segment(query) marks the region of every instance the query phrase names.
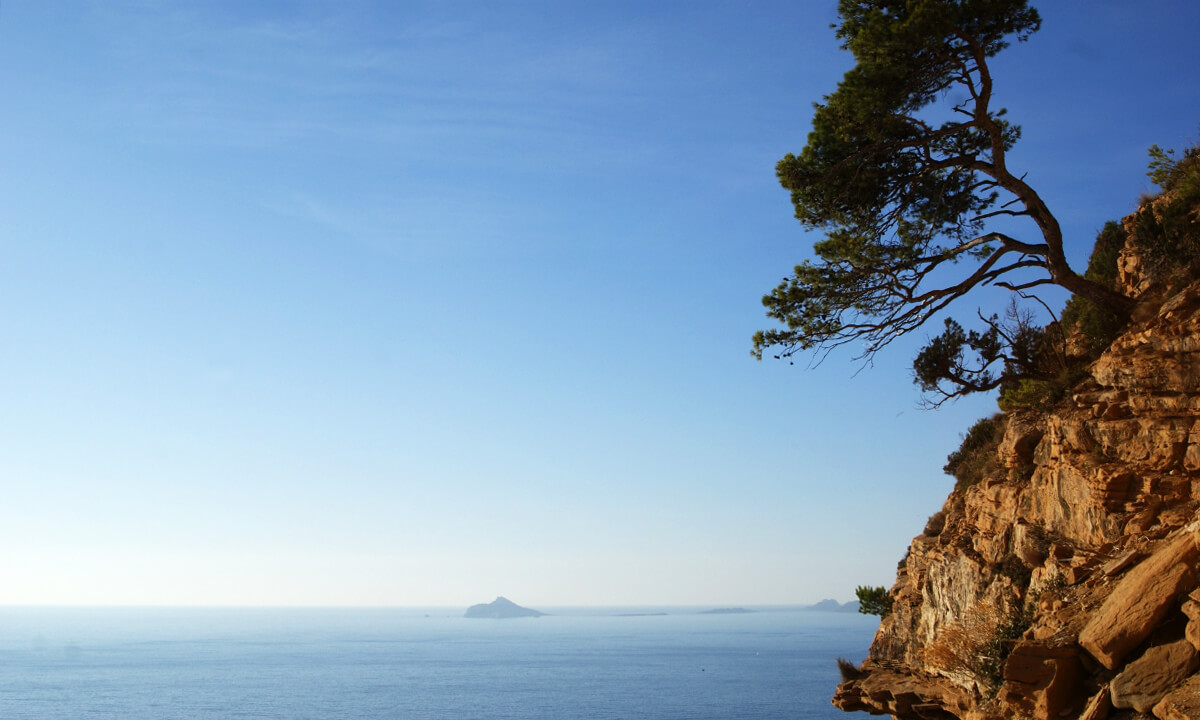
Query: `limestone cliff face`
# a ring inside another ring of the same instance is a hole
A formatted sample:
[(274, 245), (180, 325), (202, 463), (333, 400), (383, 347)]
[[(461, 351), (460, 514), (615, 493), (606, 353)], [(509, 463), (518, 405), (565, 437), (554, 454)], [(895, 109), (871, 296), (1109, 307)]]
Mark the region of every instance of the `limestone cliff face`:
[[(913, 540), (892, 590), (893, 612), (883, 621), (859, 675), (839, 685), (833, 703), (844, 710), (889, 714), (899, 718), (1087, 718), (1200, 718), (1200, 497), (1200, 281), (1162, 299), (1145, 298), (1140, 316), (1090, 368), (1090, 379), (1052, 413), (1009, 415), (999, 451), (1001, 470), (967, 489), (954, 491), (923, 533)], [(1126, 281), (1139, 290), (1135, 261), (1128, 260)]]

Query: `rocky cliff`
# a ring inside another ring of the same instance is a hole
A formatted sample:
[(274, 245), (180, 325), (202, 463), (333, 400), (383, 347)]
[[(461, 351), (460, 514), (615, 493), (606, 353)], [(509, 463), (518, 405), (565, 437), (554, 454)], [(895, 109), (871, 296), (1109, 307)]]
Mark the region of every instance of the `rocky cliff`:
[(981, 720), (996, 718), (1200, 718), (1200, 422), (1200, 281), (1166, 291), (1146, 277), (1135, 254), (1124, 253), (1119, 264), (1125, 289), (1142, 300), (1133, 322), (1088, 369), (1089, 378), (1050, 411), (1008, 413), (992, 470), (977, 483), (954, 491), (910, 547), (891, 591), (893, 610), (882, 622), (867, 659), (857, 670), (845, 668), (833, 702), (838, 708), (907, 718)]

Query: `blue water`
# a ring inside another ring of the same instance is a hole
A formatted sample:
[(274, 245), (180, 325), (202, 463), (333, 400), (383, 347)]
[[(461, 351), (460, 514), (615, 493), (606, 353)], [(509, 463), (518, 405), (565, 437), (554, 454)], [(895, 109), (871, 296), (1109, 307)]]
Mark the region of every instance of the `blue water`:
[(417, 720), (707, 720), (847, 717), (828, 703), (838, 679), (835, 658), (863, 659), (878, 620), (855, 614), (770, 610), (738, 615), (711, 615), (673, 608), (666, 616), (624, 617), (615, 610), (564, 609), (549, 617), (500, 620), (462, 618), (461, 610), (55, 609), (0, 608), (0, 719), (145, 718), (215, 720), (253, 718), (336, 719), (409, 718)]

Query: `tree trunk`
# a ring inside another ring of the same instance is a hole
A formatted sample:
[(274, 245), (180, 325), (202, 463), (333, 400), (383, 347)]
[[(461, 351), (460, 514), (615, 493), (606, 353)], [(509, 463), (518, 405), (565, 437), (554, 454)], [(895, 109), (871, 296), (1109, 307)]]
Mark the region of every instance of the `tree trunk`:
[(1134, 299), (1100, 285), (1085, 278), (1066, 268), (1066, 272), (1061, 274), (1057, 273), (1051, 267), (1051, 273), (1055, 282), (1074, 294), (1084, 298), (1111, 313), (1123, 323), (1129, 320), (1135, 303)]

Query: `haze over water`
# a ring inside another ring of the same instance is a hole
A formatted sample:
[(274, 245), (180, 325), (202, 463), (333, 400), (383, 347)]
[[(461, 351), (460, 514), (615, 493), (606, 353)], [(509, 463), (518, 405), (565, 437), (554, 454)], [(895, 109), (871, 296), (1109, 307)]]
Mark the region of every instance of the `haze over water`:
[[(554, 609), (552, 616), (507, 620), (465, 619), (460, 609), (433, 608), (418, 610), (364, 610), (0, 609), (1, 717), (36, 720), (149, 717), (169, 719), (304, 718), (314, 719), (415, 718), (422, 720), (579, 720), (627, 718), (709, 720), (839, 717), (829, 702), (838, 675), (834, 660), (840, 656), (861, 660), (877, 621), (857, 614), (776, 610), (730, 615), (697, 614), (697, 608)], [(626, 615), (666, 611), (668, 615)]]

